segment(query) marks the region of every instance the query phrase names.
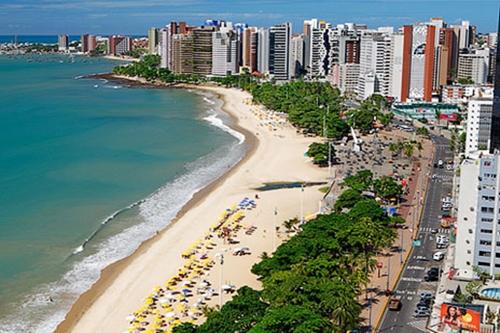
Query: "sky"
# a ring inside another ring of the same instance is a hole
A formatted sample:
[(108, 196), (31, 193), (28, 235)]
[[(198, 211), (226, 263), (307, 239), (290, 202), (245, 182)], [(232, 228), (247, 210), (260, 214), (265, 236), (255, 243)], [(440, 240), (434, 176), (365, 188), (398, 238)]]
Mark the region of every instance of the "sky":
[(442, 17), (451, 25), (467, 19), (483, 33), (497, 31), (498, 13), (500, 1), (496, 0), (0, 0), (0, 35), (22, 34), (79, 34), (83, 33), (104, 34), (122, 34), (145, 35), (149, 27), (161, 27), (172, 20), (185, 21), (193, 25), (200, 25), (207, 19), (221, 19), (234, 22), (242, 22), (257, 26), (268, 26), (284, 22), (292, 22), (295, 31), (301, 31), (303, 19), (316, 18), (323, 19), (334, 24), (349, 22), (364, 23), (370, 27), (389, 26), (398, 26), (426, 21), (431, 17)]

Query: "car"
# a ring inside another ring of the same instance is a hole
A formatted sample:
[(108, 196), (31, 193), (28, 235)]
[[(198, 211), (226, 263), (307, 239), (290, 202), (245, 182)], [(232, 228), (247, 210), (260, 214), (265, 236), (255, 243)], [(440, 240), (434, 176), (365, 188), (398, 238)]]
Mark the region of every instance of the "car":
[(440, 251), (433, 253), (433, 260), (438, 261), (440, 261), (444, 259), (445, 253), (441, 251)]
[(445, 298), (448, 300), (452, 300), (455, 294), (456, 293), (452, 290), (448, 289), (445, 294)]
[(420, 261), (429, 261), (429, 259), (425, 256), (417, 256), (416, 255), (415, 260)]
[(429, 299), (433, 298), (433, 294), (431, 292), (425, 291), (420, 293), (420, 298), (423, 299)]
[(401, 297), (399, 296), (394, 296), (390, 298), (389, 305), (388, 307), (390, 311), (398, 311), (400, 310), (402, 306)]
[(439, 277), (436, 275), (428, 275), (424, 276), (424, 281), (427, 282), (434, 282), (439, 281)]
[(435, 167), (433, 168), (435, 168), (439, 167), (438, 166), (437, 162), (436, 164), (435, 162), (433, 166)]
[(431, 234), (436, 234), (440, 231), (436, 228), (432, 228), (431, 230)]
[(420, 306), (420, 307), (425, 306), (430, 307), (430, 306), (432, 302), (432, 300), (430, 299), (426, 299), (424, 300), (420, 300), (418, 304), (417, 303), (417, 307)]
[(441, 249), (446, 249), (448, 247), (448, 243), (436, 243), (436, 249), (443, 250)]
[(442, 198), (442, 202), (445, 203), (452, 203), (453, 199), (451, 197), (447, 196), (447, 197)]
[(430, 307), (427, 305), (417, 305), (416, 308), (417, 310), (424, 311), (430, 311)]
[(436, 243), (441, 244), (448, 244), (449, 242), (449, 238), (446, 236), (438, 235), (436, 238)]
[(414, 317), (426, 317), (430, 316), (430, 311), (428, 310), (421, 310), (417, 309), (416, 311), (415, 309)]

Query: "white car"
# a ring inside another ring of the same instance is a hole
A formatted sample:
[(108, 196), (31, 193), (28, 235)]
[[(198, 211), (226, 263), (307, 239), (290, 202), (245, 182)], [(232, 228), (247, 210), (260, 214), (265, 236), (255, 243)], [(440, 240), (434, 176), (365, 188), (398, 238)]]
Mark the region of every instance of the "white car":
[(435, 252), (433, 256), (433, 260), (438, 261), (440, 261), (444, 259), (445, 253), (441, 251), (437, 251), (439, 252)]

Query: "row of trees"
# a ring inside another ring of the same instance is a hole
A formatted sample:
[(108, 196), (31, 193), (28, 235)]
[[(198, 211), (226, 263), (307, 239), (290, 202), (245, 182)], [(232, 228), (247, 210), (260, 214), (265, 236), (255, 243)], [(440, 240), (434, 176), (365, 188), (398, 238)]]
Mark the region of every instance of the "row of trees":
[(145, 55), (142, 60), (123, 66), (116, 66), (113, 71), (115, 74), (135, 77), (138, 76), (150, 81), (159, 81), (167, 83), (175, 83), (179, 82), (194, 83), (213, 82), (228, 87), (237, 87), (248, 91), (252, 94), (254, 101), (263, 105), (271, 110), (287, 113), (289, 121), (295, 126), (307, 133), (324, 136), (334, 139), (340, 139), (349, 133), (349, 125), (366, 134), (373, 129), (376, 123), (386, 125), (392, 120), (392, 114), (383, 112), (386, 105), (385, 98), (379, 95), (375, 95), (366, 100), (357, 108), (347, 111), (344, 105), (340, 91), (326, 82), (312, 82), (296, 81), (279, 85), (272, 82), (259, 83), (258, 79), (246, 72), (239, 75), (231, 75), (223, 77), (205, 77), (197, 75), (177, 74), (160, 67), (160, 57), (156, 55)]
[(306, 154), (312, 159), (313, 163), (322, 167), (328, 166), (329, 158), (330, 156), (330, 163), (334, 163), (336, 159), (334, 146), (329, 143), (312, 143), (309, 147)]
[(347, 176), (341, 184), (341, 186), (347, 189), (339, 195), (334, 206), (335, 211), (340, 212), (344, 210), (353, 208), (356, 204), (364, 199), (363, 192), (371, 192), (384, 203), (388, 203), (392, 201), (398, 201), (403, 192), (402, 185), (392, 177), (384, 176), (375, 179), (373, 173), (369, 170), (360, 170), (355, 175)]
[(283, 244), (270, 256), (264, 253), (261, 261), (252, 267), (252, 272), (258, 276), (264, 286), (260, 292), (247, 287), (239, 289), (237, 295), (220, 309), (209, 312), (205, 323), (199, 326), (184, 324), (174, 329), (173, 333), (280, 333), (285, 332), (302, 333), (345, 332), (359, 328), (362, 306), (357, 300), (376, 265), (374, 258), (375, 254), (391, 244), (395, 235), (391, 225), (391, 220), (374, 199), (361, 198), (348, 209), (327, 215), (322, 215), (302, 226), (300, 231)]

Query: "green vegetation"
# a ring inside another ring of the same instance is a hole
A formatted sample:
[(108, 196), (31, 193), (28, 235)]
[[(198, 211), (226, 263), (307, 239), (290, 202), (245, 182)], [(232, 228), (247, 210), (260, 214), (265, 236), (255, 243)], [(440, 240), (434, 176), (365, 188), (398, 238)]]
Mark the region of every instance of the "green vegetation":
[(405, 140), (403, 141), (399, 141), (396, 143), (391, 143), (389, 146), (389, 151), (394, 155), (398, 155), (403, 154), (405, 157), (410, 158), (412, 157), (416, 148), (419, 152), (423, 150), (423, 148), (422, 143), (419, 141), (409, 140)]
[(148, 52), (148, 50), (144, 48), (136, 48), (126, 53), (125, 55), (138, 59), (139, 59)]
[(349, 130), (347, 123), (341, 116), (343, 109), (342, 99), (339, 90), (332, 87), (329, 83), (315, 82), (307, 82), (298, 81), (280, 85), (276, 85), (272, 83), (265, 83), (254, 86), (251, 92), (255, 101), (274, 111), (287, 113), (289, 121), (295, 126), (302, 129), (304, 132), (319, 135), (325, 134), (329, 138), (340, 139), (348, 134)]
[(388, 176), (383, 176), (377, 179), (375, 179), (372, 172), (368, 170), (360, 170), (354, 175), (349, 176), (345, 178), (341, 185), (341, 186), (349, 188), (338, 197), (335, 206), (336, 211), (346, 208), (352, 208), (354, 203), (361, 197), (361, 192), (366, 191), (374, 192), (375, 196), (381, 199), (385, 202), (393, 201), (397, 201), (403, 193), (403, 189), (401, 184), (393, 178)]
[[(369, 279), (369, 275), (375, 268), (374, 255), (392, 243), (395, 233), (392, 227), (393, 220), (386, 215), (375, 200), (357, 196), (357, 190), (350, 188), (340, 195), (345, 198), (357, 197), (357, 202), (345, 200), (343, 211), (321, 216), (301, 226), (301, 230), (284, 243), (279, 246), (272, 256), (263, 255), (261, 261), (253, 266), (252, 272), (258, 276), (263, 286), (262, 291), (255, 291), (247, 287), (241, 288), (235, 298), (227, 303), (219, 310), (210, 311), (206, 322), (198, 326), (184, 324), (174, 329), (173, 333), (282, 333), (286, 332), (301, 333), (342, 333), (360, 328), (362, 305), (357, 301)], [(357, 175), (349, 178), (346, 182), (358, 187), (367, 185), (374, 186), (377, 182), (369, 171), (364, 170)], [(298, 221), (290, 221), (290, 229)], [(383, 179), (382, 184), (390, 184), (389, 180)]]
[(473, 82), (472, 78), (468, 77), (469, 78), (461, 78), (456, 81), (460, 84), (474, 84), (474, 80)]
[(420, 127), (416, 129), (416, 134), (422, 136), (426, 137), (429, 136), (429, 130), (425, 127)]
[[(313, 159), (313, 163), (323, 167), (328, 166), (329, 148), (329, 143), (312, 143), (309, 148), (306, 154)], [(335, 159), (335, 151), (333, 146), (331, 146), (330, 150), (330, 162), (333, 163)]]
[(158, 81), (166, 83), (195, 83), (212, 82), (223, 86), (241, 88), (251, 93), (255, 102), (259, 103), (271, 110), (286, 113), (290, 122), (305, 133), (323, 136), (334, 139), (340, 139), (349, 134), (349, 125), (366, 134), (373, 129), (376, 123), (387, 125), (391, 121), (393, 114), (380, 111), (388, 106), (384, 97), (375, 94), (363, 102), (359, 108), (350, 110), (346, 112), (340, 91), (326, 82), (309, 82), (297, 81), (278, 85), (271, 82), (260, 83), (258, 79), (246, 72), (239, 75), (220, 77), (205, 77), (197, 75), (176, 74), (166, 69), (159, 68), (160, 57), (156, 55), (145, 55), (141, 61), (123, 66), (118, 66), (112, 71), (116, 74), (144, 78), (149, 81)]

